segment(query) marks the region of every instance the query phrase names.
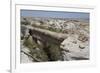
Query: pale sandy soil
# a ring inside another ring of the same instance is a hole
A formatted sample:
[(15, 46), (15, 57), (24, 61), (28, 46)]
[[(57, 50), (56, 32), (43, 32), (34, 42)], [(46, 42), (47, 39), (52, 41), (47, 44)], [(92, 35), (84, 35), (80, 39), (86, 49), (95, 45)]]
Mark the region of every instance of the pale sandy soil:
[[(89, 37), (90, 39), (89, 32), (90, 34), (89, 29), (89, 21), (72, 20), (68, 19), (70, 20), (66, 19), (68, 20), (63, 19), (65, 20), (57, 19), (50, 19), (52, 18), (48, 19), (34, 18), (28, 18), (28, 20), (26, 20), (30, 23), (25, 26), (30, 25), (33, 27), (39, 28), (52, 31), (52, 32), (63, 33), (68, 35), (68, 37), (62, 41), (60, 45), (57, 45), (62, 49), (61, 53), (62, 51), (62, 56), (64, 61), (77, 60), (88, 60), (89, 58)], [(35, 60), (30, 57), (30, 56), (30, 52), (33, 50), (31, 50), (26, 46), (22, 44), (21, 45), (21, 50), (24, 51), (29, 54), (29, 55), (25, 54), (26, 53), (21, 52), (21, 63), (28, 63), (35, 62)], [(45, 60), (49, 58), (46, 56), (44, 56), (45, 54), (45, 52), (44, 51), (40, 52), (38, 51), (40, 51), (40, 48), (38, 48), (36, 53), (38, 53), (39, 52), (39, 56), (40, 58), (35, 57), (37, 58), (35, 59), (41, 62), (42, 61), (47, 61), (49, 60)], [(29, 33), (25, 31), (28, 29), (24, 28), (26, 29), (22, 29), (20, 30), (24, 32), (21, 32), (21, 37), (23, 37), (27, 36), (27, 33), (29, 36)], [(22, 19), (23, 23), (25, 20)], [(44, 58), (43, 59), (42, 54), (44, 57)], [(33, 53), (35, 51), (34, 49)], [(36, 54), (37, 55), (38, 57), (38, 54)]]

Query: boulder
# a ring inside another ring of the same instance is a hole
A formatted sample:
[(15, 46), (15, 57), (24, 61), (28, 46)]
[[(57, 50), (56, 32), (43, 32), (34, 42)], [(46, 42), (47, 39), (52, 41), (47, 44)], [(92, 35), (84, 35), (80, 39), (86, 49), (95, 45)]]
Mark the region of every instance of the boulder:
[(69, 37), (63, 41), (60, 46), (61, 49), (63, 49), (63, 52), (64, 60), (88, 60), (89, 58), (89, 42), (88, 41), (84, 42), (79, 41), (77, 38), (73, 37)]

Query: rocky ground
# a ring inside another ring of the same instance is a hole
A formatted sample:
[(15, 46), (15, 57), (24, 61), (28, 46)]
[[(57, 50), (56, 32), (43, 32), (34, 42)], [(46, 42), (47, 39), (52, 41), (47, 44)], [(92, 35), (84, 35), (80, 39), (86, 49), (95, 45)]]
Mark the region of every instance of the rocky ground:
[[(29, 26), (34, 27), (42, 29), (47, 30), (54, 32), (65, 34), (68, 36), (68, 37), (63, 40), (60, 45), (52, 44), (52, 43), (47, 47), (45, 48), (50, 50), (45, 52), (43, 43), (37, 39), (37, 41), (30, 36), (29, 31), (29, 29), (22, 27), (21, 28), (21, 55), (20, 53), (21, 57), (21, 63), (25, 63), (38, 62), (55, 61), (62, 61), (79, 60), (88, 60), (89, 58), (89, 37), (90, 39), (89, 32), (89, 22), (88, 20), (76, 19), (69, 19), (53, 18), (39, 18), (33, 17), (35, 18), (31, 17), (21, 17), (21, 25), (26, 25), (24, 26), (31, 25)], [(60, 52), (62, 54), (58, 55), (58, 54), (59, 50)], [(60, 59), (57, 59), (58, 56), (61, 56), (60, 57)], [(61, 49), (60, 50), (55, 49), (57, 48)], [(51, 50), (52, 47), (52, 52)], [(50, 42), (49, 40), (48, 42)]]

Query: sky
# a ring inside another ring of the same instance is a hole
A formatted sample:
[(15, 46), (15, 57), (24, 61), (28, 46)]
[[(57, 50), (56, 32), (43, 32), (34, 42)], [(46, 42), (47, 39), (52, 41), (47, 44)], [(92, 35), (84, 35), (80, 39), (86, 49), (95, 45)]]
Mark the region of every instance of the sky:
[(36, 10), (21, 10), (21, 16), (35, 17), (47, 17), (60, 18), (79, 18), (77, 19), (81, 18), (85, 19), (89, 19), (89, 13), (77, 12), (66, 12), (62, 11), (64, 12), (60, 11), (50, 11)]

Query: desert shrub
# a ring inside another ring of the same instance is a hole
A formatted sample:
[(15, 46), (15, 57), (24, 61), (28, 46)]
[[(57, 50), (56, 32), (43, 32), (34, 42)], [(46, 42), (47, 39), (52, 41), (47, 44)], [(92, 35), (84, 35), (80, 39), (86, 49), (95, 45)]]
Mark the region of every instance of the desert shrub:
[(33, 40), (32, 37), (29, 37), (26, 41), (25, 39), (23, 45), (25, 45), (27, 47), (31, 49), (38, 46), (37, 45)]
[(29, 25), (31, 23), (25, 18), (23, 18), (23, 20), (21, 22), (22, 25)]
[(55, 61), (62, 60), (61, 50), (60, 49), (57, 45), (53, 44), (50, 44), (49, 47), (48, 47), (44, 49), (47, 54), (50, 61)]
[(31, 23), (27, 21), (21, 21), (21, 24), (24, 25), (29, 25)]
[(25, 40), (23, 45), (29, 48), (30, 52), (29, 52), (33, 57), (33, 61), (35, 57), (36, 59), (42, 61), (40, 62), (44, 61), (48, 61), (48, 57), (44, 50), (41, 48), (42, 49), (38, 48), (38, 44), (33, 41), (32, 38), (33, 37), (30, 37), (26, 40)]

